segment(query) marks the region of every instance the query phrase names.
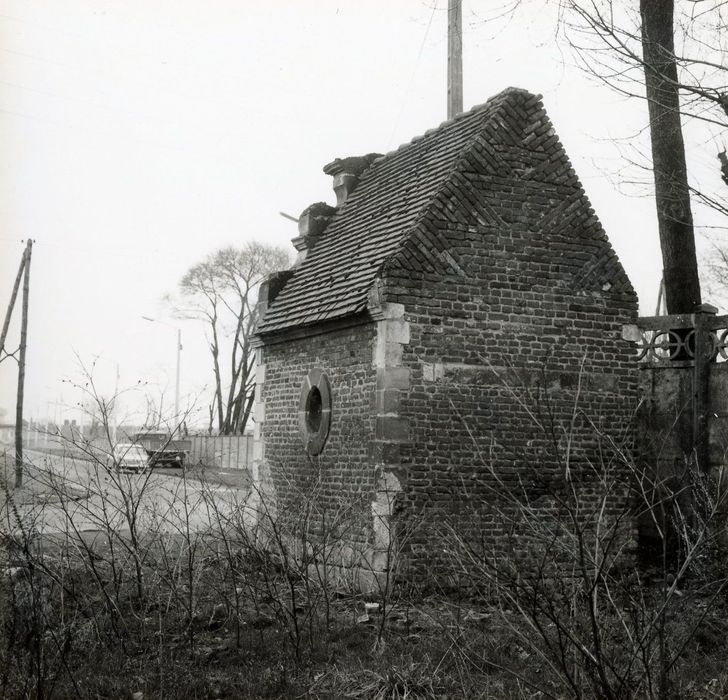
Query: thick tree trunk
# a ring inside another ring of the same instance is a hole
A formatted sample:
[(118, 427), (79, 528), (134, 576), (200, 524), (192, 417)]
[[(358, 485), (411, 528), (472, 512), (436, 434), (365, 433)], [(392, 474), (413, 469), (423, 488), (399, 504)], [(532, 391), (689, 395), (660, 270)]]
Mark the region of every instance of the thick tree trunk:
[(238, 385), (244, 360), (237, 362), (237, 352), (241, 334), (243, 330), (244, 310), (244, 305), (241, 305), (241, 309), (238, 313), (238, 320), (231, 353), (230, 364), (230, 372), (231, 380), (228, 392), (228, 397), (224, 422), (224, 428), (223, 432), (226, 434), (233, 434), (237, 432), (236, 427), (238, 410), (237, 406), (238, 400), (237, 396), (239, 392)]
[(217, 333), (216, 322), (211, 322), (212, 330), (213, 340), (210, 346), (213, 357), (213, 368), (215, 380), (215, 402), (218, 418), (218, 431), (223, 433), (224, 421), (222, 395), (222, 386), (221, 373), (219, 363), (219, 346)]
[(240, 434), (243, 434), (246, 426), (251, 414), (253, 408), (255, 397), (254, 390), (249, 393), (245, 402), (245, 407), (243, 415), (240, 422), (239, 431)]
[(640, 0), (640, 5), (646, 96), (648, 101), (656, 201), (660, 240), (663, 260), (667, 313), (690, 313), (701, 300), (692, 216), (690, 202), (684, 144), (681, 126), (673, 31), (674, 0)]

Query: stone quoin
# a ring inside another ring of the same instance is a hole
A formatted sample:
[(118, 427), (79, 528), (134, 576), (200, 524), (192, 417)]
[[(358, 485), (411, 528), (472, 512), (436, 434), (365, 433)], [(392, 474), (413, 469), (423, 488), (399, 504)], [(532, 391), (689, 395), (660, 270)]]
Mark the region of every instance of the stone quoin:
[[(621, 436), (628, 430), (638, 391), (634, 346), (622, 337), (623, 325), (636, 323), (637, 298), (548, 119), (539, 96), (511, 88), (387, 154), (336, 160), (324, 169), (336, 179), (337, 207), (317, 203), (303, 212), (294, 244), (300, 254), (292, 269), (274, 275), (261, 289), (262, 316), (257, 329), (256, 443), (254, 475), (258, 489), (281, 514), (309, 496), (316, 499), (316, 513), (330, 517), (352, 503), (340, 559), (342, 570), (369, 572), (363, 583), (396, 570), (398, 576), (415, 576), (418, 570), (442, 567), (442, 525), (446, 522), (497, 551), (508, 539), (499, 491), (518, 488), (547, 513), (554, 493), (569, 479), (577, 483), (586, 506), (595, 495), (594, 466), (598, 458), (595, 430)], [(541, 419), (546, 401), (551, 422), (569, 442), (568, 474)], [(617, 513), (626, 506), (627, 492), (617, 489), (607, 507)]]

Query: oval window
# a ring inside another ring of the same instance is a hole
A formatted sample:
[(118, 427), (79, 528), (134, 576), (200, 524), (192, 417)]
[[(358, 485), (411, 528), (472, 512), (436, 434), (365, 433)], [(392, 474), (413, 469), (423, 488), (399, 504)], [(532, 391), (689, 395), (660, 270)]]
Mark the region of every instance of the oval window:
[(299, 426), (306, 450), (311, 455), (316, 455), (321, 453), (328, 437), (331, 419), (331, 391), (327, 376), (319, 369), (314, 369), (309, 372), (302, 385), (299, 407)]
[(309, 391), (306, 404), (306, 420), (308, 432), (315, 433), (319, 431), (322, 419), (322, 398), (321, 393), (317, 386), (313, 386)]

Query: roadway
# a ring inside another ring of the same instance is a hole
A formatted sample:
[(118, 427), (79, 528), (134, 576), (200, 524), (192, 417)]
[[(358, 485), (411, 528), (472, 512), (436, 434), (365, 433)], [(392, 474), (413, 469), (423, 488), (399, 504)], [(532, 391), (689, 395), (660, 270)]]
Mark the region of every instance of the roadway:
[(24, 486), (13, 493), (11, 498), (0, 504), (0, 528), (17, 533), (21, 528), (42, 536), (112, 531), (118, 534), (128, 534), (134, 527), (139, 534), (166, 533), (180, 535), (203, 532), (239, 517), (249, 492), (248, 488), (209, 483), (168, 472), (149, 471), (142, 473), (117, 472), (106, 469), (102, 463), (29, 451), (25, 455)]

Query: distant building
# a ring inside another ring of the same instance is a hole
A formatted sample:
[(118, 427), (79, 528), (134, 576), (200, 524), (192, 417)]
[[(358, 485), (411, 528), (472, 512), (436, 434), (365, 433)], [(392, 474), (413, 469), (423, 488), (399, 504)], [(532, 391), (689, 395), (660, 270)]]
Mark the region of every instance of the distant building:
[[(0, 422), (0, 443), (7, 444), (13, 444), (15, 440), (15, 423)], [(27, 420), (23, 420), (23, 425), (24, 431), (27, 431), (29, 425)]]
[(8, 423), (0, 423), (0, 443), (5, 443), (10, 444), (14, 441), (15, 437), (15, 425)]

